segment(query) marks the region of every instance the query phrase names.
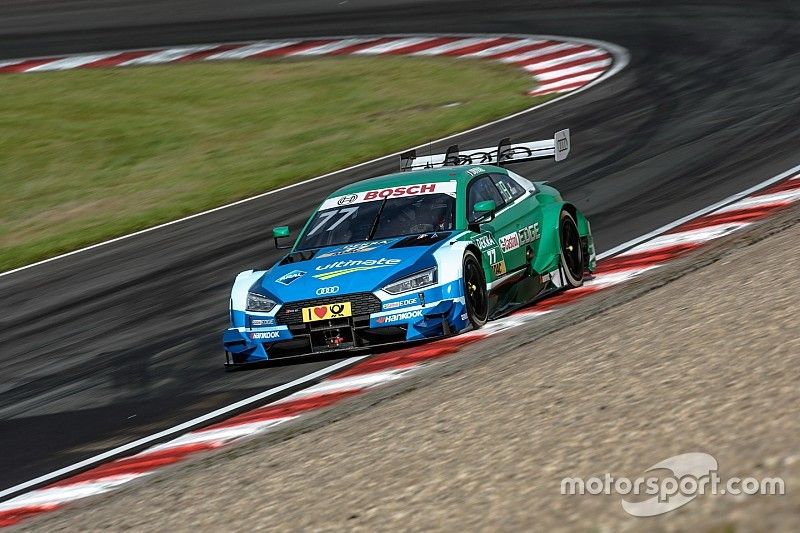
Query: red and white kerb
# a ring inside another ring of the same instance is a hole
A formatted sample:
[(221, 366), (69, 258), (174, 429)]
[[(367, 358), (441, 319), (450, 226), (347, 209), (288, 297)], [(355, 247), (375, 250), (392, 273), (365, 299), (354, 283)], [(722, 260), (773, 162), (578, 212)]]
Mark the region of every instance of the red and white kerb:
[(611, 66), (614, 60), (610, 51), (603, 48), (602, 43), (591, 44), (552, 37), (476, 35), (393, 35), (387, 36), (340, 37), (257, 41), (114, 51), (61, 56), (0, 60), (0, 73), (39, 73), (53, 71), (171, 64), (193, 62), (254, 60), (270, 58), (335, 57), (348, 56), (434, 56), (490, 60), (513, 65), (527, 72), (538, 84), (528, 92), (532, 95), (562, 94), (579, 89), (602, 76)]

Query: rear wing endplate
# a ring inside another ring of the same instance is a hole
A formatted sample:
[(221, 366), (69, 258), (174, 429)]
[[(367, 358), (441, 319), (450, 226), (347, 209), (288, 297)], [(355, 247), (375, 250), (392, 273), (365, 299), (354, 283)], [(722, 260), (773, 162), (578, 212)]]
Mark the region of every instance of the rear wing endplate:
[(509, 138), (502, 139), (496, 147), (478, 149), (460, 152), (457, 144), (448, 147), (444, 154), (435, 154), (424, 156), (417, 156), (416, 150), (411, 150), (400, 154), (401, 171), (428, 169), (437, 167), (482, 164), (502, 165), (535, 160), (553, 158), (557, 161), (561, 161), (567, 158), (571, 148), (569, 128), (555, 133), (553, 139), (512, 144)]

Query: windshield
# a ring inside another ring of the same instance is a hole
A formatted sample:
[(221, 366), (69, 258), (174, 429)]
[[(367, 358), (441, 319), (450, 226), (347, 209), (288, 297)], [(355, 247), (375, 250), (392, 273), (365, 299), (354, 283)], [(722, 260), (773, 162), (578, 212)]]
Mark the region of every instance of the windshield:
[(428, 194), (422, 195), (381, 200), (317, 211), (298, 243), (298, 250), (311, 249), (377, 239), (441, 231), (452, 230), (454, 226), (455, 199), (447, 194)]

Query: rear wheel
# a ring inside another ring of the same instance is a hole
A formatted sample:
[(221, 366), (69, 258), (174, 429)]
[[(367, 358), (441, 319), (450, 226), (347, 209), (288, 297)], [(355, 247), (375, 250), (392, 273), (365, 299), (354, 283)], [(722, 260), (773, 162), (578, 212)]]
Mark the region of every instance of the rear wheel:
[(468, 319), (474, 328), (478, 328), (486, 323), (488, 316), (488, 300), (485, 276), (482, 266), (475, 254), (470, 251), (466, 251), (463, 260), (463, 274), (462, 278), (464, 286), (465, 303)]
[(565, 282), (568, 288), (573, 288), (581, 286), (583, 282), (584, 272), (584, 253), (582, 244), (576, 223), (571, 214), (567, 211), (562, 211), (560, 218), (559, 228), (560, 242), (560, 260)]

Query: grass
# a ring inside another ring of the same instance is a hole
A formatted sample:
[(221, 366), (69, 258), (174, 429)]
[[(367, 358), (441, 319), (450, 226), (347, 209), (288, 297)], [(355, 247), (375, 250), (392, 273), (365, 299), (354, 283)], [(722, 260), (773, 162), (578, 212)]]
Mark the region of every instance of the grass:
[(474, 126), (537, 103), (525, 93), (532, 85), (527, 74), (500, 64), (431, 58), (340, 58), (330, 59), (190, 64), (119, 69), (8, 75), (0, 77), (0, 259), (0, 272), (8, 269), (249, 196)]

